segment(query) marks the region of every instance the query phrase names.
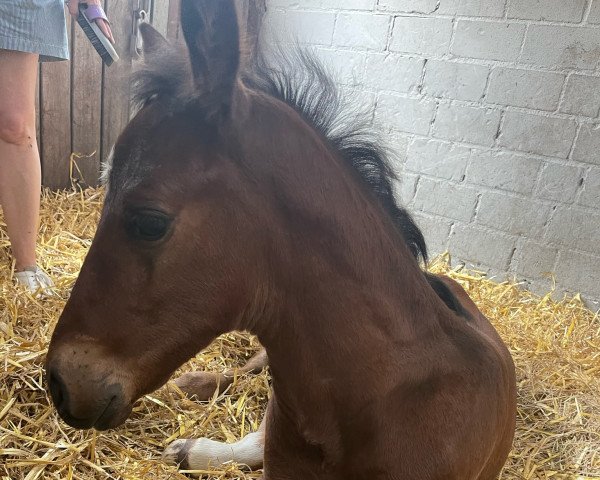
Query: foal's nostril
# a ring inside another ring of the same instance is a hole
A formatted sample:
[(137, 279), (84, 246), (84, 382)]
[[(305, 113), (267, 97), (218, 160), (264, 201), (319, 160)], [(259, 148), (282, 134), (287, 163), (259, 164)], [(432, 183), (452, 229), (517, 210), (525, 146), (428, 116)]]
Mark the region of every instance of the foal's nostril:
[(50, 392), (53, 400), (57, 409), (60, 411), (62, 406), (63, 407), (67, 400), (66, 388), (62, 380), (59, 375), (55, 372), (51, 370), (49, 373), (49, 382)]

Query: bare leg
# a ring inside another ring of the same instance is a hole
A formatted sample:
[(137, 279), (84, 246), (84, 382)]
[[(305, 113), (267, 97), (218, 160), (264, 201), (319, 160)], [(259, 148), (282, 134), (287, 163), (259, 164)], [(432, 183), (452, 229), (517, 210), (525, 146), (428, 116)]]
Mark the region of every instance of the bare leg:
[(207, 372), (192, 372), (184, 374), (173, 382), (190, 397), (194, 396), (199, 400), (205, 400), (211, 398), (217, 390), (221, 393), (231, 385), (236, 375), (251, 373), (258, 373), (268, 365), (268, 358), (265, 350), (261, 349), (258, 353), (253, 356), (242, 368), (236, 369), (229, 369), (223, 374), (218, 374)]
[(35, 249), (38, 226), (41, 182), (41, 168), (35, 133), (35, 89), (38, 64), (38, 55), (28, 53), (0, 50), (0, 201), (2, 205), (14, 256), (17, 270), (36, 265)]
[(262, 467), (264, 456), (266, 414), (259, 428), (256, 432), (249, 434), (237, 442), (230, 444), (214, 441), (206, 438), (194, 439), (182, 439), (174, 441), (166, 448), (162, 458), (166, 462), (170, 464), (179, 464), (182, 470), (202, 470), (211, 467), (217, 467), (227, 462), (233, 462), (246, 465), (254, 469)]

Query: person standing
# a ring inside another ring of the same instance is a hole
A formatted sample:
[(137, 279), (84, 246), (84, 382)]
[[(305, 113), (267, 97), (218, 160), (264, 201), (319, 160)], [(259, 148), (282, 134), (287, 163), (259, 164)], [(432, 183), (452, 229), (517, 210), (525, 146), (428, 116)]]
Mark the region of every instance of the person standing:
[[(39, 61), (69, 60), (69, 53), (65, 7), (63, 0), (0, 0), (0, 199), (16, 266), (15, 280), (31, 291), (50, 289), (53, 285), (48, 275), (38, 266), (35, 251), (38, 231), (41, 187), (41, 167), (36, 137), (35, 114), (35, 89)], [(98, 26), (109, 39), (114, 42), (108, 21), (105, 16), (96, 20)], [(77, 17), (79, 0), (71, 0), (68, 5), (70, 14)], [(97, 5), (101, 10), (101, 0), (87, 0), (87, 5)]]

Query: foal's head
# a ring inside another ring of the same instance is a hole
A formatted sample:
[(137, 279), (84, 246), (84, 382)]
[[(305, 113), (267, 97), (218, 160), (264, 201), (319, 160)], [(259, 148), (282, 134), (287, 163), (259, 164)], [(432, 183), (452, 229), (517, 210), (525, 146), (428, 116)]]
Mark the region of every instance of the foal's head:
[[(361, 276), (359, 265), (375, 261), (367, 254), (391, 238), (394, 222), (414, 254), (424, 253), (423, 237), (407, 215), (393, 202), (389, 172), (377, 148), (362, 141), (360, 134), (336, 134), (326, 117), (332, 115), (337, 98), (328, 88), (309, 96), (310, 85), (303, 91), (290, 92), (283, 76), (259, 77), (241, 72), (238, 24), (232, 0), (182, 0), (182, 26), (188, 50), (180, 54), (150, 27), (143, 27), (147, 64), (138, 76), (140, 109), (115, 144), (103, 213), (92, 245), (52, 339), (48, 354), (47, 370), (52, 397), (62, 417), (73, 427), (106, 429), (121, 424), (129, 414), (134, 400), (162, 385), (174, 370), (221, 333), (237, 329), (261, 330), (256, 319), (277, 316), (277, 299), (293, 293), (302, 274), (337, 267), (349, 276)], [(371, 231), (378, 228), (389, 233), (373, 242)], [(416, 265), (404, 242), (398, 245)]]

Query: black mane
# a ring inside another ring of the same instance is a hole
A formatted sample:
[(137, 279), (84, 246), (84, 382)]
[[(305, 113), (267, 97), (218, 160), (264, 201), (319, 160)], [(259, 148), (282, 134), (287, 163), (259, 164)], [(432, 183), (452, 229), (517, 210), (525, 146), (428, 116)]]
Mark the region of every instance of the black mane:
[(397, 203), (393, 189), (393, 183), (397, 178), (379, 139), (372, 133), (372, 129), (365, 120), (366, 114), (348, 105), (323, 65), (309, 52), (296, 47), (291, 50), (291, 54), (278, 52), (274, 61), (268, 62), (261, 54), (257, 55), (248, 74), (243, 76), (246, 84), (284, 102), (295, 110), (326, 139), (356, 173), (358, 178), (374, 195), (387, 214), (391, 217), (397, 229), (410, 249), (415, 258), (427, 261), (427, 253), (426, 244), (422, 233), (408, 212)]

